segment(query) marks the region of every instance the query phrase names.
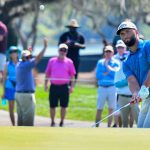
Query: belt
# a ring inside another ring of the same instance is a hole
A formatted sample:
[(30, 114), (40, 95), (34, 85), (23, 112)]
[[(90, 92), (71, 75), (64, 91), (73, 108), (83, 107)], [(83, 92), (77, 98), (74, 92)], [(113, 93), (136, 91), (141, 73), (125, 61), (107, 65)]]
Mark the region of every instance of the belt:
[(131, 95), (118, 94), (118, 96), (126, 97), (131, 98), (133, 96)]
[(99, 85), (102, 87), (107, 88), (113, 86), (115, 85), (104, 85), (106, 86), (102, 85), (104, 86)]
[(17, 93), (34, 93), (34, 91), (17, 91)]

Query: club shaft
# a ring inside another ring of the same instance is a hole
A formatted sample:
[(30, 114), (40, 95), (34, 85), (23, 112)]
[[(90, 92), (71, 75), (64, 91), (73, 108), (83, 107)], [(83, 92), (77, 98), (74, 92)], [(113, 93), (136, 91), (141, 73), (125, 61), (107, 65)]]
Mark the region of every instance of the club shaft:
[(124, 108), (130, 105), (130, 103), (127, 104), (121, 107), (117, 110), (112, 113), (101, 120), (97, 122), (93, 125), (91, 126), (94, 127), (98, 124), (102, 122), (106, 119), (112, 116), (119, 111)]

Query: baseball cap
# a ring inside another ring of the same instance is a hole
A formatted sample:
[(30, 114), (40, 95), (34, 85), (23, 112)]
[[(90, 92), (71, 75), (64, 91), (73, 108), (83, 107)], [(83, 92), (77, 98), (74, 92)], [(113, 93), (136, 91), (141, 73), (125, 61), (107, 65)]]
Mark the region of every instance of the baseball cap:
[(135, 24), (133, 22), (129, 21), (125, 21), (121, 23), (118, 28), (116, 34), (119, 35), (121, 30), (124, 29), (128, 29), (126, 28), (130, 29), (134, 29), (137, 30), (137, 28)]
[(59, 45), (59, 49), (64, 48), (68, 50), (68, 46), (65, 44), (63, 43)]
[(116, 44), (116, 47), (126, 47), (125, 43), (121, 40), (118, 40)]
[(107, 45), (106, 47), (105, 45), (104, 51), (109, 51), (114, 52), (113, 47), (111, 45)]
[(22, 57), (27, 57), (31, 55), (31, 51), (27, 50), (23, 50), (22, 53)]

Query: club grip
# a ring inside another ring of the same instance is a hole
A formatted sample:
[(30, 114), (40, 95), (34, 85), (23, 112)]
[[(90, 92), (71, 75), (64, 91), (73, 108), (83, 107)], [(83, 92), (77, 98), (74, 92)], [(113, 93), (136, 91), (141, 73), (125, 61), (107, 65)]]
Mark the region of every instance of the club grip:
[(130, 104), (134, 104), (139, 102), (143, 102), (142, 101), (141, 97), (139, 101), (135, 100), (130, 101)]

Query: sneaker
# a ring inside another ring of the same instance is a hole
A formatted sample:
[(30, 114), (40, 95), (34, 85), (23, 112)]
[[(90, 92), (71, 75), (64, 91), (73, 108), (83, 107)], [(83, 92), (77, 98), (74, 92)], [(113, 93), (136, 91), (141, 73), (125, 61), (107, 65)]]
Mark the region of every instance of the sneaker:
[(51, 125), (51, 127), (55, 127), (55, 122), (52, 122)]
[(63, 122), (60, 122), (59, 126), (62, 127), (64, 126)]
[(112, 127), (116, 128), (117, 126), (115, 123)]
[(99, 124), (96, 124), (95, 127), (99, 127)]

